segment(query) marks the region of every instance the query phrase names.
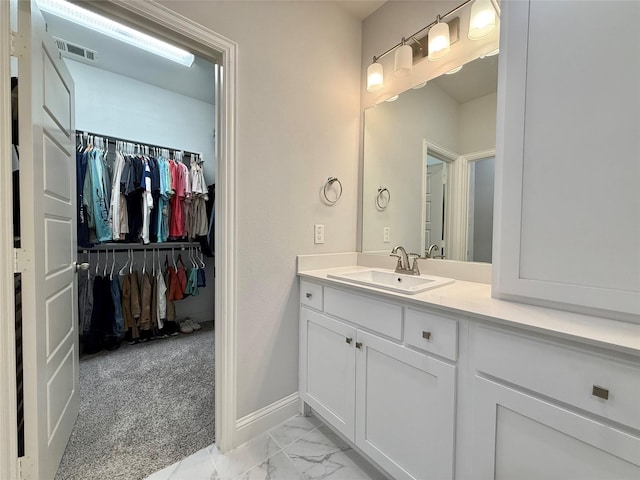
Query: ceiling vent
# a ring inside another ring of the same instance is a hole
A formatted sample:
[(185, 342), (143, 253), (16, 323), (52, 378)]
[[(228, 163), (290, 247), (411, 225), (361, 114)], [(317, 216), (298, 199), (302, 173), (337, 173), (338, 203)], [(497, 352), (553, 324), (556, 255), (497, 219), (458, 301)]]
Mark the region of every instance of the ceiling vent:
[(64, 57), (83, 62), (92, 64), (97, 63), (98, 59), (97, 52), (87, 48), (56, 37), (54, 39), (58, 48)]

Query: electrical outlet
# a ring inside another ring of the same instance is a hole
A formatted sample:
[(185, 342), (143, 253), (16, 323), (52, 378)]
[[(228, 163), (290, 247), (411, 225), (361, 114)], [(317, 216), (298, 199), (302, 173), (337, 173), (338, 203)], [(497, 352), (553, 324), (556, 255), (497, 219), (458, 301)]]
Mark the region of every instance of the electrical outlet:
[(317, 244), (324, 244), (325, 228), (326, 227), (322, 224), (315, 224), (314, 227), (314, 243)]
[(390, 227), (383, 227), (383, 242), (385, 243), (389, 243), (390, 241)]

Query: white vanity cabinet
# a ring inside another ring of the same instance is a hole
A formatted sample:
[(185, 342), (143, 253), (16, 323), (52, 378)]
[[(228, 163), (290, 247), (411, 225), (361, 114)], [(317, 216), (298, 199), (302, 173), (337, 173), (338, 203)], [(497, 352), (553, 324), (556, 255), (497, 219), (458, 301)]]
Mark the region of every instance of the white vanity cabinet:
[(581, 2), (529, 0), (502, 2), (498, 101), (493, 292), (497, 298), (514, 299), (595, 314), (594, 309), (617, 312), (637, 323), (640, 310), (640, 204), (638, 198), (640, 143), (638, 137), (640, 126), (638, 85), (640, 81), (640, 3), (636, 1)]
[(474, 433), (473, 472), (476, 479), (615, 479), (640, 479), (640, 364), (555, 343), (538, 340), (477, 326), (473, 342), (474, 386)]
[(304, 401), (394, 478), (401, 479), (452, 479), (454, 460), (455, 396), (456, 366), (451, 362), (441, 360), (406, 346), (402, 343), (402, 306), (328, 287), (323, 292), (323, 311), (316, 311), (309, 305), (306, 294), (317, 286), (303, 280), (301, 284), (300, 337), (300, 393)]

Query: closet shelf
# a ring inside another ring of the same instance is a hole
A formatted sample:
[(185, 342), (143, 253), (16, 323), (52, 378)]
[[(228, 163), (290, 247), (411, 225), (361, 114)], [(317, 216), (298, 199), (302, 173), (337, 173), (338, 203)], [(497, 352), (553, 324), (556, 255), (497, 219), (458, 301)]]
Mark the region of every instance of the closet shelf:
[(202, 243), (198, 242), (188, 242), (168, 242), (144, 244), (138, 243), (109, 243), (99, 244), (92, 247), (78, 247), (78, 252), (95, 251), (107, 251), (148, 250), (162, 250), (164, 251), (177, 249), (182, 250), (195, 247), (200, 248)]

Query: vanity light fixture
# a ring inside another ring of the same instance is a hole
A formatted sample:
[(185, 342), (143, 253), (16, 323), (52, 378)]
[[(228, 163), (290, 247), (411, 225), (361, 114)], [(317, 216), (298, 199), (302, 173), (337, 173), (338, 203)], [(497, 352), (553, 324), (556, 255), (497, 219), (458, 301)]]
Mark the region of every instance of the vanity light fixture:
[(411, 73), (413, 64), (413, 50), (410, 46), (406, 44), (406, 40), (403, 36), (401, 43), (401, 46), (397, 48), (395, 52), (394, 67), (394, 74), (398, 77), (407, 77)]
[[(442, 16), (438, 15), (435, 21), (420, 29), (411, 35), (403, 37), (401, 41), (381, 54), (373, 57), (373, 63), (367, 68), (367, 91), (376, 92), (384, 88), (384, 72), (379, 60), (395, 50), (394, 69), (395, 76), (406, 78), (412, 71), (414, 57), (424, 57), (424, 47), (428, 46), (427, 57), (431, 60), (437, 60), (445, 56), (451, 50), (451, 43), (458, 40), (458, 34), (460, 18), (456, 17), (447, 23), (442, 20), (454, 14), (467, 5), (477, 0), (467, 0)], [(417, 48), (407, 45), (407, 40), (416, 43)], [(428, 32), (426, 37), (417, 37), (424, 31)], [(426, 40), (427, 45), (422, 43)], [(413, 88), (421, 88), (417, 86)]]
[(368, 67), (367, 72), (367, 92), (375, 92), (381, 90), (384, 86), (384, 79), (383, 68), (382, 64), (378, 63), (376, 58), (374, 55), (373, 59), (373, 63)]
[(468, 34), (468, 39), (475, 40), (483, 38), (492, 33), (496, 27), (496, 12), (492, 3), (491, 0), (475, 0), (471, 8), (469, 29)]
[(192, 65), (195, 58), (193, 54), (170, 44), (85, 9), (64, 0), (37, 0), (38, 7), (42, 10), (120, 41), (188, 67)]
[(446, 22), (442, 22), (439, 15), (436, 20), (436, 24), (430, 29), (428, 37), (428, 60), (435, 61), (441, 59), (449, 53), (451, 48), (450, 43), (449, 26)]

